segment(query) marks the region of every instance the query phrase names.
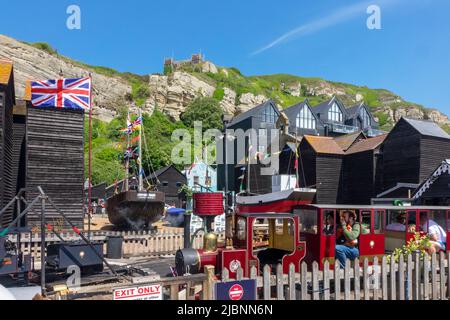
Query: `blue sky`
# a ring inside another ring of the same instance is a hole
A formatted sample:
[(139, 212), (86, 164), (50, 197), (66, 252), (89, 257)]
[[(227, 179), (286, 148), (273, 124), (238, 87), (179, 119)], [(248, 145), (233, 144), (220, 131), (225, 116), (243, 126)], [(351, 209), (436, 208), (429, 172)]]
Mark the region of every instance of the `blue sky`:
[[(50, 0), (45, 2), (0, 0), (8, 3), (2, 7), (7, 9), (0, 20), (0, 33), (31, 42), (43, 41), (51, 44), (62, 54), (90, 64), (108, 66), (119, 70), (142, 74), (162, 71), (162, 62), (165, 57), (186, 58), (195, 52), (202, 51), (206, 57), (221, 66), (235, 66), (248, 75), (287, 73), (303, 76), (312, 76), (376, 88), (388, 89), (411, 101), (439, 109), (450, 115), (450, 0), (375, 0), (371, 1), (337, 0), (247, 1), (239, 0), (193, 0), (189, 1), (135, 0), (122, 1), (90, 0)], [(70, 30), (66, 28), (66, 8), (72, 4), (80, 5), (82, 15), (82, 30)], [(366, 9), (369, 4), (377, 4), (381, 7), (382, 30), (369, 30), (366, 26), (367, 15)], [(284, 35), (283, 41), (277, 42)]]

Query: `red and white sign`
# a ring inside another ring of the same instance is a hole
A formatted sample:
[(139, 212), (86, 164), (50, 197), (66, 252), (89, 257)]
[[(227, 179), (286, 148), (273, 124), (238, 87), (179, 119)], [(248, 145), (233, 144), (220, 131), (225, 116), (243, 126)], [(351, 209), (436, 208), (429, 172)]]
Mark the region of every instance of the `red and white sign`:
[(119, 289), (115, 289), (113, 292), (113, 300), (124, 300), (122, 301), (131, 300), (162, 300), (162, 285), (152, 285), (150, 286), (144, 286), (131, 288)]
[(244, 294), (244, 290), (242, 286), (238, 284), (237, 284), (233, 286), (232, 286), (229, 291), (229, 296), (231, 300), (236, 301), (241, 300)]

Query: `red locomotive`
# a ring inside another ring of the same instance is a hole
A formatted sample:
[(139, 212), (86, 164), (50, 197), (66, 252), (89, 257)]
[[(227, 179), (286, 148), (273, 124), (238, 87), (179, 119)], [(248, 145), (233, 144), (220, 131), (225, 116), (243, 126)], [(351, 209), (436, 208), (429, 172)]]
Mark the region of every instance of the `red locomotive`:
[[(226, 244), (221, 247), (217, 247), (217, 237), (209, 232), (205, 237), (205, 245), (203, 250), (187, 249), (180, 250), (176, 256), (178, 274), (202, 272), (205, 265), (214, 265), (218, 274), (225, 267), (230, 271), (230, 277), (234, 277), (238, 268), (242, 267), (245, 276), (249, 276), (251, 266), (255, 266), (260, 270), (265, 265), (275, 266), (281, 263), (285, 273), (293, 262), (298, 273), (302, 260), (310, 264), (316, 260), (322, 270), (325, 261), (329, 261), (330, 265), (334, 266), (337, 227), (339, 223), (339, 214), (344, 211), (354, 211), (362, 228), (358, 243), (361, 260), (368, 258), (370, 262), (376, 257), (380, 258), (385, 254), (403, 246), (414, 236), (415, 232), (428, 233), (428, 226), (431, 222), (436, 223), (444, 229), (448, 236), (450, 232), (450, 207), (378, 206), (321, 205), (311, 204), (313, 197), (309, 189), (295, 189), (275, 194), (251, 197), (238, 197), (234, 214), (226, 217)], [(222, 194), (195, 194), (194, 199), (194, 213), (206, 217), (207, 224), (212, 221), (211, 218), (223, 213), (223, 203)], [(445, 250), (450, 251), (450, 245), (446, 244)]]

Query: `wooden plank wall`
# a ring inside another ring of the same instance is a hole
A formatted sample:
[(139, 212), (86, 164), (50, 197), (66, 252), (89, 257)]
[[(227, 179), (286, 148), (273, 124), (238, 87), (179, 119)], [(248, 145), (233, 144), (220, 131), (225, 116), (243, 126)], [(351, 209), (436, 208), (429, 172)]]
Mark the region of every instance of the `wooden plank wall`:
[[(40, 185), (44, 191), (61, 210), (79, 227), (83, 228), (84, 178), (84, 112), (64, 109), (29, 107), (27, 119), (27, 167), (26, 184), (27, 188), (36, 188)], [(46, 212), (49, 222), (59, 226), (65, 225), (55, 210), (47, 205)], [(40, 208), (28, 215), (28, 225), (33, 226), (39, 223)], [(37, 191), (27, 193), (28, 202), (38, 195)]]
[[(0, 87), (0, 99), (1, 103), (0, 107), (1, 111), (0, 124), (1, 137), (0, 142), (0, 195), (1, 199), (0, 204), (1, 208), (5, 207), (14, 196), (15, 186), (14, 188), (13, 169), (12, 163), (13, 153), (13, 137), (12, 133), (13, 127), (13, 106), (14, 102), (13, 91), (13, 83), (9, 85)], [(0, 224), (4, 227), (8, 225), (13, 219), (14, 207), (10, 207), (3, 215), (1, 218)]]
[(338, 203), (339, 195), (343, 192), (341, 191), (342, 185), (342, 164), (343, 160), (342, 156), (334, 155), (318, 155), (316, 161), (317, 190), (317, 196), (316, 203), (321, 204), (334, 204)]
[(370, 204), (372, 198), (375, 197), (374, 191), (375, 185), (375, 176), (374, 159), (373, 150), (346, 155), (343, 162), (343, 174), (342, 191), (339, 196), (338, 202), (344, 204), (360, 204), (358, 205)]
[[(26, 155), (26, 108), (24, 104), (22, 111), (22, 108), (15, 106), (14, 110), (13, 123), (13, 161), (12, 159), (13, 167), (13, 174), (14, 180), (15, 194), (17, 194), (19, 190), (25, 186)], [(25, 110), (25, 114), (21, 112)]]
[(450, 139), (435, 138), (422, 136), (420, 143), (421, 150), (420, 151), (421, 160), (420, 158), (420, 182), (422, 182), (428, 178), (445, 159), (450, 159)]
[(405, 121), (401, 120), (391, 132), (383, 143), (382, 152), (383, 150), (382, 181), (382, 191), (386, 190), (395, 186), (398, 182), (407, 183), (420, 183), (419, 179), (420, 165), (420, 143), (421, 135), (416, 131)]

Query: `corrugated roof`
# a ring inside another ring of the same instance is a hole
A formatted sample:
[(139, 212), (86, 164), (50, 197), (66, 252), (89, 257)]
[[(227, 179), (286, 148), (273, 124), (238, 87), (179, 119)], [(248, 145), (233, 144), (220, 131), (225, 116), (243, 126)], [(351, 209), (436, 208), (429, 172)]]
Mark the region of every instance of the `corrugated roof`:
[(389, 134), (385, 134), (379, 136), (363, 140), (361, 140), (353, 145), (347, 150), (346, 154), (352, 154), (366, 151), (371, 150), (373, 150), (382, 144), (388, 135)]
[(333, 138), (329, 137), (315, 136), (311, 136), (307, 135), (303, 137), (312, 147), (315, 151), (316, 153), (327, 154), (333, 154), (342, 155), (346, 154), (344, 152), (335, 141)]
[(345, 151), (347, 150), (358, 141), (359, 137), (361, 139), (368, 139), (362, 131), (360, 131), (358, 132), (337, 137), (334, 138), (336, 143)]
[(0, 60), (0, 84), (7, 85), (9, 82), (12, 75), (13, 69), (13, 63), (10, 61)]
[(443, 138), (450, 139), (450, 135), (446, 133), (443, 129), (439, 127), (439, 125), (432, 121), (411, 119), (403, 117), (402, 119), (406, 121), (408, 123), (416, 130), (421, 134), (426, 136), (430, 136)]

